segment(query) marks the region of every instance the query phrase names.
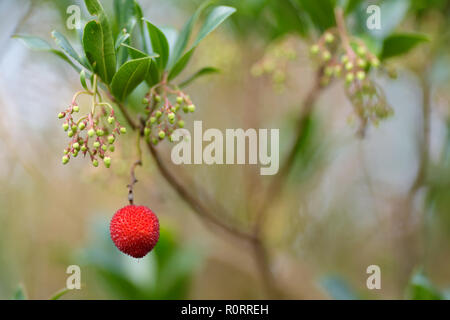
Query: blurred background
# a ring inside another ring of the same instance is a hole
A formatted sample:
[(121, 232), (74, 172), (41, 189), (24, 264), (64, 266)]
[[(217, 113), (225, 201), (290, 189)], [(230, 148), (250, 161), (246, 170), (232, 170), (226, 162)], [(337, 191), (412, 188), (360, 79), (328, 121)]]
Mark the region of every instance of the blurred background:
[[(374, 43), (396, 30), (426, 33), (431, 41), (416, 48), (406, 55), (389, 60), (388, 67), (397, 70), (395, 79), (381, 72), (372, 75), (385, 93), (395, 115), (368, 129), (365, 139), (356, 137), (356, 126), (349, 122), (354, 112), (339, 80), (323, 90), (316, 104), (297, 154), (296, 163), (284, 193), (271, 209), (265, 233), (273, 274), (286, 297), (297, 299), (366, 299), (449, 298), (450, 278), (450, 101), (449, 1), (387, 0), (383, 1), (348, 1), (352, 6), (347, 22), (352, 32)], [(31, 51), (11, 35), (32, 34), (52, 42), (50, 32), (56, 29), (77, 43), (77, 32), (66, 29), (67, 7), (72, 4), (81, 5), (83, 18), (88, 16), (81, 0), (1, 0), (0, 6), (0, 299), (10, 299), (21, 284), (30, 299), (46, 299), (65, 286), (67, 265), (81, 265), (82, 290), (68, 292), (64, 299), (255, 299), (264, 297), (263, 285), (252, 255), (237, 243), (210, 231), (174, 192), (160, 175), (149, 155), (144, 153), (144, 166), (137, 169), (136, 203), (148, 206), (158, 215), (162, 228), (160, 241), (155, 250), (143, 259), (136, 260), (122, 254), (113, 246), (108, 234), (109, 220), (117, 209), (127, 204), (127, 187), (130, 166), (136, 158), (132, 134), (121, 140), (115, 153), (111, 169), (93, 168), (88, 160), (78, 159), (65, 168), (60, 163), (66, 139), (56, 115), (69, 104), (74, 93), (80, 89), (79, 77), (68, 65), (45, 52)], [(222, 27), (208, 37), (195, 54), (186, 74), (206, 65), (218, 67), (222, 74), (202, 78), (187, 89), (199, 111), (186, 122), (189, 130), (194, 119), (202, 119), (204, 128), (280, 128), (280, 159), (293, 142), (295, 119), (311, 86), (316, 66), (309, 57), (308, 48), (320, 34), (320, 28), (315, 29), (301, 19), (302, 11), (295, 11), (289, 6), (301, 0), (227, 0), (219, 3), (235, 6), (238, 11)], [(221, 166), (196, 165), (188, 168), (172, 168), (190, 176), (228, 209), (244, 227), (249, 223), (249, 208), (259, 201), (260, 190), (271, 177), (259, 177), (259, 167), (247, 165)], [(201, 1), (152, 1), (140, 0), (144, 15), (157, 26), (181, 28)], [(288, 63), (285, 87), (275, 88), (270, 78), (252, 76), (251, 69), (272, 47), (287, 44), (296, 52), (296, 58)], [(382, 31), (372, 34), (364, 29), (367, 5), (373, 3), (381, 5)], [(382, 290), (367, 290), (368, 265), (381, 266)], [(166, 143), (158, 147), (168, 160), (171, 147)], [(113, 1), (101, 1), (107, 11), (113, 16)], [(133, 95), (140, 102), (145, 88), (138, 88)]]

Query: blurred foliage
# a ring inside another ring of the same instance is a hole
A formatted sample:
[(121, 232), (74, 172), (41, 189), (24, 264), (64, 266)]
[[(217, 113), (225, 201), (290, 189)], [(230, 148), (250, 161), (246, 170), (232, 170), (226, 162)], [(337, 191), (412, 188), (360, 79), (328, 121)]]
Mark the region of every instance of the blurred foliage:
[(431, 282), (425, 275), (423, 271), (419, 270), (414, 273), (411, 279), (407, 289), (406, 298), (413, 300), (441, 300), (448, 299), (443, 292), (440, 292)]
[(110, 239), (108, 225), (104, 220), (93, 224), (92, 238), (89, 247), (85, 249), (82, 255), (86, 264), (94, 269), (110, 297), (122, 299), (187, 299), (195, 271), (201, 265), (202, 257), (198, 250), (181, 242), (176, 236), (174, 231), (165, 227), (161, 228), (159, 242), (150, 254), (141, 259), (134, 259), (119, 252)]
[(323, 278), (320, 282), (321, 286), (325, 289), (331, 298), (337, 300), (356, 300), (360, 299), (357, 294), (344, 279), (340, 276), (335, 275), (331, 275)]

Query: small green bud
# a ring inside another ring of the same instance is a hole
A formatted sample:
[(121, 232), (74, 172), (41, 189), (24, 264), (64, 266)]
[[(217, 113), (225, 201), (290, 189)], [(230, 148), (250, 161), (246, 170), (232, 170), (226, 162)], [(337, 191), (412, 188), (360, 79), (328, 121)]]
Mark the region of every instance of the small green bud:
[(356, 75), (357, 79), (362, 80), (364, 80), (366, 76), (365, 72), (363, 71), (358, 71)]
[(347, 63), (348, 61), (348, 56), (345, 54), (341, 56), (341, 62), (343, 63)]
[(324, 74), (327, 76), (331, 76), (333, 73), (333, 67), (329, 66), (327, 66), (324, 70)]
[(155, 146), (156, 145), (158, 144), (158, 139), (154, 138), (153, 137), (152, 142)]
[(78, 128), (76, 125), (74, 125), (71, 127), (72, 131), (77, 132)]
[(188, 106), (188, 111), (192, 113), (195, 112), (195, 105), (191, 104)]
[(91, 137), (93, 137), (95, 133), (94, 129), (90, 129), (88, 132), (88, 136)]
[(173, 120), (175, 118), (175, 114), (172, 112), (171, 111), (168, 115), (168, 119), (171, 120)]
[(73, 130), (69, 130), (67, 134), (69, 138), (70, 137), (73, 137), (74, 133)]
[(367, 52), (366, 47), (362, 46), (358, 46), (356, 52), (357, 50), (357, 54), (360, 56), (364, 56), (366, 53)]
[(329, 61), (331, 57), (331, 53), (327, 50), (323, 52), (322, 55), (322, 59), (325, 61)]
[(95, 141), (93, 144), (94, 149), (95, 148), (99, 148), (100, 146), (100, 142), (99, 141)]
[(165, 132), (161, 130), (162, 131), (159, 131), (158, 135), (160, 139), (164, 139), (165, 135)]
[(87, 150), (87, 148), (84, 144), (82, 147), (81, 145), (81, 150), (82, 152), (86, 152)]
[(101, 129), (97, 129), (96, 131), (96, 135), (99, 136), (99, 137), (104, 135), (104, 131)]
[(64, 112), (60, 112), (58, 115), (58, 118), (61, 119), (65, 117), (65, 113)]
[(143, 104), (148, 104), (149, 103), (148, 99), (144, 97), (142, 101)]
[(112, 144), (110, 147), (109, 145), (109, 150), (112, 152), (116, 151), (115, 150), (115, 148)]
[(177, 103), (175, 106), (175, 112), (177, 112), (180, 108), (180, 104)]
[(347, 83), (351, 83), (354, 79), (354, 74), (352, 73), (347, 73), (346, 77), (345, 79)]
[(103, 151), (105, 151), (109, 148), (105, 145), (101, 145), (103, 146), (101, 147)]
[(149, 136), (151, 131), (150, 128), (146, 127), (144, 129), (144, 134), (145, 136)]
[(111, 164), (111, 158), (109, 157), (105, 157), (103, 160), (106, 168), (109, 168)]
[(92, 162), (92, 163), (94, 167), (98, 167), (98, 160), (96, 159), (95, 158)]
[(176, 101), (179, 105), (180, 104), (183, 102), (183, 98), (180, 96), (179, 95), (176, 99)]
[(367, 61), (365, 59), (359, 58), (357, 61), (358, 66), (361, 68), (365, 68), (367, 64)]
[(185, 124), (186, 123), (182, 120), (179, 120), (178, 122), (178, 126), (181, 128), (183, 128)]
[(66, 149), (64, 149), (63, 153), (66, 155), (70, 152)]
[(79, 110), (80, 110), (78, 105), (74, 105), (76, 106), (73, 106), (72, 110), (75, 112), (79, 112)]
[(78, 142), (74, 142), (76, 143), (73, 143), (72, 147), (76, 150), (79, 150), (80, 146)]
[(66, 155), (65, 154), (62, 158), (62, 164), (64, 165), (68, 163), (69, 161), (69, 157)]
[(162, 116), (162, 112), (158, 110), (158, 111), (155, 112), (155, 114), (156, 118), (160, 118)]
[(78, 155), (78, 150), (74, 150), (72, 154), (73, 154), (74, 157), (77, 157)]
[(160, 102), (161, 101), (161, 97), (159, 95), (155, 95), (154, 99), (156, 102)]
[(66, 131), (68, 130), (69, 126), (67, 123), (64, 123), (62, 126), (63, 130)]
[(115, 137), (113, 135), (109, 135), (108, 138), (108, 140), (109, 144), (113, 144), (115, 141)]
[(78, 128), (80, 131), (85, 129), (86, 126), (84, 122), (81, 122), (78, 127)]
[(127, 130), (125, 127), (121, 127), (120, 130), (121, 133), (124, 134), (128, 131)]
[(156, 118), (154, 117), (150, 117), (149, 121), (150, 119), (150, 124), (154, 124), (156, 122)]
[(107, 120), (109, 124), (113, 124), (114, 120), (114, 117), (110, 116), (109, 116)]
[(345, 65), (345, 69), (348, 71), (351, 71), (349, 70), (353, 69), (354, 66), (352, 62), (348, 61)]
[(310, 49), (310, 53), (314, 55), (318, 53), (319, 51), (319, 46), (316, 44), (315, 44), (311, 46)]
[(183, 106), (183, 111), (184, 113), (188, 113), (189, 111), (189, 109), (187, 105)]
[(334, 37), (333, 34), (332, 34), (328, 32), (326, 33), (325, 34), (325, 42), (330, 43), (331, 43), (334, 41)]
[(378, 67), (380, 63), (378, 59), (375, 57), (373, 57), (370, 61), (371, 65), (375, 68), (377, 68)]

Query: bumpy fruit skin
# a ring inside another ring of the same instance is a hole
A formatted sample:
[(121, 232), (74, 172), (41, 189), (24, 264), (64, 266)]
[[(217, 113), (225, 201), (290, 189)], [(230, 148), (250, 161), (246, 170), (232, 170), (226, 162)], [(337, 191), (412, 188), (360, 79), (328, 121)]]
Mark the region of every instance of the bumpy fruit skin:
[(159, 222), (157, 217), (149, 208), (142, 206), (128, 205), (118, 210), (112, 218), (110, 225), (110, 232), (111, 238), (117, 248), (124, 253), (135, 258), (141, 258), (143, 257), (154, 248), (159, 238)]

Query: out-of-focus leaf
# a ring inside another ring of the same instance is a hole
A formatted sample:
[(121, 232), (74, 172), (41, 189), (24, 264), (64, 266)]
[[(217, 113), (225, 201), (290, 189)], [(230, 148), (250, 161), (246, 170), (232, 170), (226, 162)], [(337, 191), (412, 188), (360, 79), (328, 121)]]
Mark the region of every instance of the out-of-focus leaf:
[(27, 297), (26, 291), (23, 285), (21, 283), (16, 290), (12, 297), (12, 300), (25, 300), (29, 299)]
[(338, 300), (357, 300), (359, 299), (357, 295), (347, 282), (339, 276), (327, 276), (320, 281), (321, 284), (332, 298)]
[(182, 88), (183, 88), (187, 86), (192, 82), (198, 78), (205, 75), (217, 73), (220, 73), (220, 70), (216, 68), (212, 67), (204, 67), (195, 73), (187, 79), (180, 83), (179, 87)]
[(195, 49), (195, 47), (194, 47), (183, 55), (172, 68), (169, 73), (168, 79), (169, 81), (173, 79), (183, 71), (190, 59)]
[(58, 47), (59, 47), (64, 51), (71, 57), (83, 66), (89, 70), (90, 68), (91, 70), (91, 66), (85, 63), (81, 57), (75, 50), (66, 38), (66, 37), (59, 32), (55, 30), (52, 32), (52, 36), (54, 40)]
[(50, 300), (58, 300), (63, 296), (70, 291), (72, 290), (65, 288), (63, 289), (62, 289), (57, 292), (53, 295), (51, 296)]
[(152, 51), (160, 55), (155, 59), (160, 71), (164, 70), (167, 64), (169, 56), (169, 47), (168, 42), (163, 32), (157, 27), (147, 20), (145, 20), (150, 38), (152, 47)]
[(384, 40), (381, 54), (380, 55), (380, 59), (384, 60), (390, 58), (404, 54), (408, 52), (415, 47), (421, 43), (429, 41), (429, 39), (426, 35), (420, 34), (416, 34), (410, 33), (412, 34), (395, 34), (388, 37)]
[(54, 54), (68, 63), (79, 73), (81, 70), (81, 68), (75, 65), (65, 53), (59, 50), (55, 49), (54, 49), (44, 40), (37, 37), (26, 35), (15, 35), (12, 37), (21, 40), (26, 46), (32, 50), (39, 51), (45, 51), (50, 52)]
[(438, 289), (433, 286), (433, 285), (425, 275), (422, 271), (419, 271), (414, 273), (412, 277), (408, 286), (407, 295), (407, 299), (418, 300), (442, 300), (443, 298), (442, 294), (440, 293)]
[(191, 17), (183, 27), (178, 37), (174, 47), (174, 50), (171, 56), (171, 60), (169, 66), (171, 66), (180, 58), (187, 46), (193, 28), (196, 22), (201, 14), (214, 0), (209, 0), (202, 3)]
[(348, 14), (355, 10), (363, 1), (364, 0), (348, 0), (346, 5), (345, 8), (345, 13)]
[(143, 81), (146, 79), (149, 71), (150, 65), (152, 61), (151, 57), (145, 57), (128, 61), (120, 67), (120, 68), (114, 76), (111, 85), (112, 92), (119, 101), (124, 101), (127, 96)]
[(113, 37), (110, 25), (107, 17), (100, 3), (96, 0), (85, 0), (89, 13), (98, 17), (99, 21), (93, 20), (86, 24), (83, 35), (83, 46), (88, 60), (93, 67), (95, 71), (105, 83), (109, 84), (116, 70), (116, 56), (115, 54)]
[(336, 0), (323, 0), (319, 1), (315, 0), (296, 0), (299, 5), (301, 9), (305, 10), (313, 24), (320, 30), (323, 31), (335, 25), (334, 9), (336, 4)]
[(86, 74), (84, 70), (83, 69), (80, 73), (80, 81), (82, 85), (82, 87), (86, 90), (88, 90), (88, 87), (86, 81)]

